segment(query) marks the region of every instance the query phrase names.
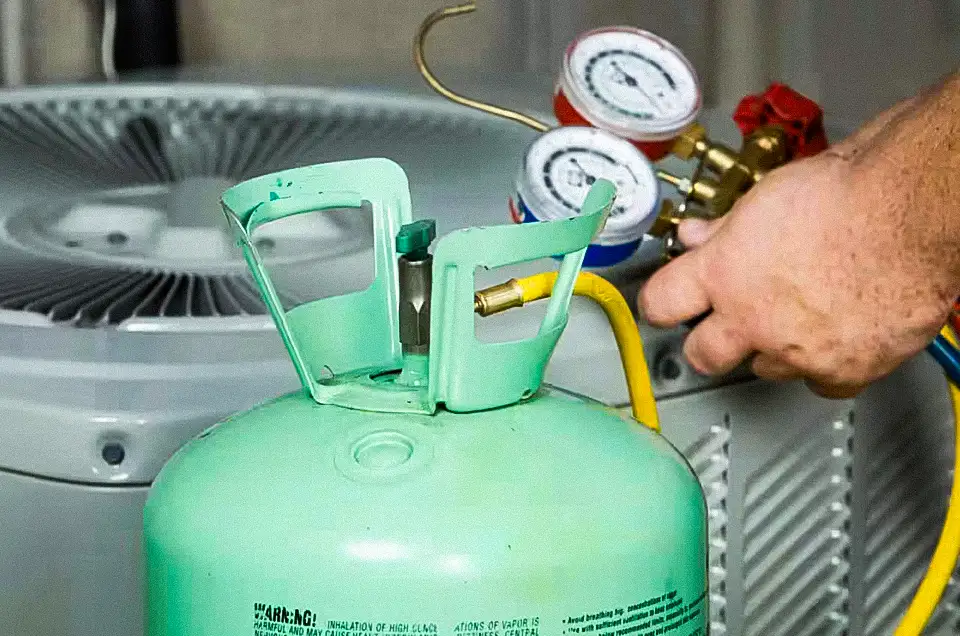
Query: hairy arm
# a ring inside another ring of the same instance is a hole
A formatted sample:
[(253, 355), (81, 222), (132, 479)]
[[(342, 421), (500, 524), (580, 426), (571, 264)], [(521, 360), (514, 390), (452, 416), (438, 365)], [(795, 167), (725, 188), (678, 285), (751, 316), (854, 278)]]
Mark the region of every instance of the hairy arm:
[(804, 378), (817, 393), (832, 397), (850, 397), (924, 348), (937, 333), (960, 291), (960, 75), (954, 75), (913, 98), (896, 105), (829, 150), (775, 170), (743, 197), (726, 217), (714, 222), (686, 221), (681, 227), (681, 239), (690, 251), (653, 275), (639, 297), (644, 315), (653, 325), (672, 326), (712, 309), (711, 315), (694, 329), (684, 345), (688, 361), (703, 374), (725, 373), (749, 357), (758, 376), (779, 380)]

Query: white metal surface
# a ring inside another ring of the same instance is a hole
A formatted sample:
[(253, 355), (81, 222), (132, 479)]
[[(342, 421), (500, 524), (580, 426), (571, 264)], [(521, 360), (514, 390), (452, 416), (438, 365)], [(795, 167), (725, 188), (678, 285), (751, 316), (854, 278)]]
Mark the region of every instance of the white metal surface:
[(135, 636), (142, 633), (142, 608), (140, 604), (140, 542), (142, 518), (141, 511), (146, 498), (146, 488), (80, 485), (0, 471), (0, 630), (4, 635), (53, 636)]

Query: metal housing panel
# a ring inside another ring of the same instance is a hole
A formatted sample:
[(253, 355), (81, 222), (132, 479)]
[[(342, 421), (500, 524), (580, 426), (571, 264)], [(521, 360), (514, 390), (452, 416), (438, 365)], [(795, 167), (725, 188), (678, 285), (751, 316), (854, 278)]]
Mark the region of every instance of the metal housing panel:
[[(855, 540), (855, 572), (858, 585), (854, 633), (875, 636), (890, 634), (906, 609), (928, 565), (941, 530), (950, 491), (953, 460), (954, 423), (944, 380), (937, 366), (925, 355), (907, 364), (891, 377), (871, 388), (859, 401), (856, 446), (858, 459), (856, 484), (858, 525)], [(946, 636), (960, 632), (959, 589), (955, 581), (947, 591), (926, 633)]]
[(146, 487), (81, 486), (0, 471), (0, 632), (12, 636), (79, 636), (136, 635), (142, 633), (141, 568), (140, 554), (141, 512), (146, 496)]
[[(701, 480), (709, 508), (712, 634), (881, 636), (893, 632), (928, 565), (942, 525), (952, 476), (953, 420), (942, 375), (934, 363), (922, 355), (853, 401), (831, 401), (818, 398), (800, 384), (778, 385), (757, 381), (672, 395), (660, 401), (664, 434), (685, 454)], [(960, 633), (960, 579), (953, 581), (925, 633), (944, 636)]]

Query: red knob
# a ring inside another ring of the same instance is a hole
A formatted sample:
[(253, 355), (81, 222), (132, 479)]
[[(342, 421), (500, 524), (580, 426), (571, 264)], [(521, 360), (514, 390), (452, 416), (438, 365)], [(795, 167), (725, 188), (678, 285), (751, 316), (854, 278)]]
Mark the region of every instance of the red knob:
[(787, 136), (789, 153), (792, 158), (812, 156), (827, 148), (828, 144), (823, 123), (823, 111), (817, 103), (787, 86), (779, 83), (772, 83), (763, 94), (745, 96), (737, 106), (733, 118), (744, 136), (748, 135), (762, 125), (778, 125), (784, 128)]

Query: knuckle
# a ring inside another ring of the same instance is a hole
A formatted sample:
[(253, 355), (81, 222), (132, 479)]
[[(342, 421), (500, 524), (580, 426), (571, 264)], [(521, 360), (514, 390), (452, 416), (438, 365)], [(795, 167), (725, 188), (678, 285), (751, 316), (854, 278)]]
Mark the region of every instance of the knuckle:
[(821, 398), (838, 400), (855, 398), (867, 386), (864, 384), (844, 384), (831, 381), (809, 380), (806, 383), (809, 389)]
[(811, 370), (808, 361), (808, 356), (806, 350), (802, 345), (794, 343), (790, 343), (780, 347), (776, 355), (787, 364), (807, 372)]
[(831, 385), (821, 383), (817, 381), (807, 380), (805, 383), (809, 390), (819, 397), (827, 399), (832, 399), (833, 393)]
[(764, 355), (758, 355), (751, 363), (751, 371), (759, 378), (775, 381), (786, 380), (793, 378), (797, 375), (797, 371), (788, 365), (777, 359)]
[(709, 374), (724, 372), (739, 362), (739, 348), (735, 339), (724, 333), (716, 330), (703, 330), (704, 325), (693, 332), (685, 344), (685, 354), (690, 362), (698, 371)]

